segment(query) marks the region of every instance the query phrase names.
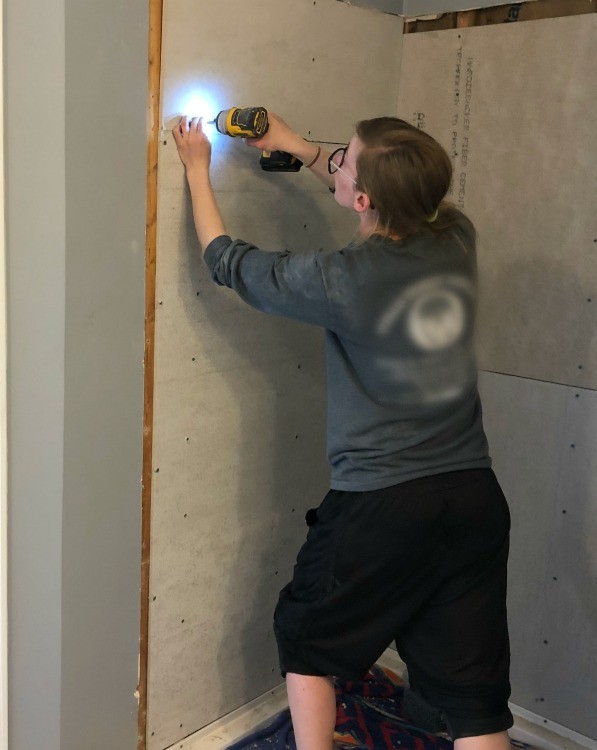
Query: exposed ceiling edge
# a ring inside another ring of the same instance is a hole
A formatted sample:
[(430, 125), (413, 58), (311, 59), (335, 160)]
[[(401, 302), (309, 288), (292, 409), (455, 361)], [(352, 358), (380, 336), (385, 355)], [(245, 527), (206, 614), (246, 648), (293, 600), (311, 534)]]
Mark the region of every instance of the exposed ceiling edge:
[(361, 7), (379, 11), (387, 14), (399, 16), (404, 16), (404, 8), (405, 0), (338, 0), (338, 1), (348, 5)]
[[(496, 6), (514, 4), (508, 0), (488, 0), (484, 3), (483, 0), (403, 0), (400, 4), (402, 7), (400, 14), (411, 20), (415, 18), (420, 19), (433, 18), (447, 12), (453, 12), (469, 10), (474, 10)], [(518, 0), (521, 2), (531, 2), (534, 0)]]
[[(388, 14), (400, 16), (409, 20), (420, 20), (435, 19), (447, 12), (473, 10), (495, 6), (512, 4), (510, 0), (374, 0), (337, 0), (348, 5), (361, 7), (374, 10)], [(519, 0), (523, 2), (531, 2), (534, 0)]]

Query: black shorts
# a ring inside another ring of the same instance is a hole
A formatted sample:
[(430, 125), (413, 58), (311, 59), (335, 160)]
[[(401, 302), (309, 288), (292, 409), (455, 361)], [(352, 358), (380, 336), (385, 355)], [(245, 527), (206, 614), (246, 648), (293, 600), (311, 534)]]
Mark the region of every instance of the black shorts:
[(407, 666), (411, 691), (440, 712), (451, 739), (500, 732), (514, 725), (508, 705), (510, 656), (506, 602), (510, 517), (507, 501), (491, 468), (444, 473), (369, 492), (330, 491), (317, 509), (306, 514), (310, 525), (306, 542), (298, 554), (293, 579), (281, 592), (274, 619), (282, 676), (289, 672), (310, 675), (330, 675), (349, 680), (360, 680), (393, 641)]

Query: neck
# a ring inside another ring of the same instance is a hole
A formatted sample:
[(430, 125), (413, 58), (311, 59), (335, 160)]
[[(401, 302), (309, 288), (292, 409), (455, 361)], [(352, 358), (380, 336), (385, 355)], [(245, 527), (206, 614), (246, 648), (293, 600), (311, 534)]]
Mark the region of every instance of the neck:
[(376, 212), (375, 212), (369, 210), (359, 214), (359, 234), (364, 238), (369, 236), (372, 234), (377, 233), (378, 223), (378, 217)]
[(378, 227), (379, 221), (377, 212), (367, 211), (360, 214), (360, 218), (359, 233), (362, 238), (368, 237), (374, 234), (390, 238), (393, 240), (401, 240), (400, 236), (394, 233), (382, 231), (384, 230)]

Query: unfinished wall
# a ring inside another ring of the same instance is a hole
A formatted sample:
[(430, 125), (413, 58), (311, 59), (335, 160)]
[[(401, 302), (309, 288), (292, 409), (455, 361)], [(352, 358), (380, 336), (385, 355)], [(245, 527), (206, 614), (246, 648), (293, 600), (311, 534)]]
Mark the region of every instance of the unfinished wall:
[[(165, 748), (280, 683), (272, 619), (278, 592), (291, 575), (298, 549), (305, 536), (304, 511), (320, 502), (328, 488), (325, 436), (323, 337), (318, 329), (257, 313), (209, 279), (193, 228), (188, 190), (171, 132), (162, 132), (159, 166), (154, 429), (149, 640), (148, 747)], [(249, 11), (241, 0), (226, 0), (211, 8), (207, 17), (193, 0), (174, 0), (166, 4), (163, 28), (162, 119), (185, 110), (188, 96), (206, 94), (216, 107), (263, 105), (284, 116), (294, 128), (315, 141), (348, 142), (357, 119), (395, 112), (402, 27), (400, 19), (330, 0), (287, 1), (282, 24), (277, 0), (261, 0)], [(353, 217), (336, 205), (328, 191), (310, 173), (268, 175), (260, 170), (257, 153), (236, 140), (214, 134), (212, 177), (228, 231), (268, 249), (304, 250), (345, 245), (356, 229)]]
[(399, 113), (439, 138), (451, 155), (455, 169), (452, 199), (470, 214), (479, 229), (482, 290), (479, 333), (482, 397), (495, 470), (507, 493), (513, 517), (509, 604), (512, 649), (512, 703), (587, 736), (597, 739), (597, 691), (596, 579), (597, 418), (597, 267), (594, 201), (597, 169), (594, 146), (595, 101), (592, 93), (597, 67), (593, 44), (597, 27), (595, 14), (525, 23), (412, 34), (404, 39)]

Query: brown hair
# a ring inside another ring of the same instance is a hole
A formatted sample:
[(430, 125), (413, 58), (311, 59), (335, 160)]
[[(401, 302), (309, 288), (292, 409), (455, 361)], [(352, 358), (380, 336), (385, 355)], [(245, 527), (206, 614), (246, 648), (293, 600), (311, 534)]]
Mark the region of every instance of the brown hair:
[[(436, 235), (458, 224), (459, 212), (444, 200), (452, 179), (452, 165), (444, 148), (431, 136), (402, 120), (394, 117), (380, 117), (359, 122), (356, 127), (356, 134), (364, 146), (357, 159), (357, 189), (367, 194), (379, 216), (379, 228), (385, 233), (398, 235), (403, 239), (420, 234)], [(438, 215), (434, 222), (429, 221), (437, 209)]]

